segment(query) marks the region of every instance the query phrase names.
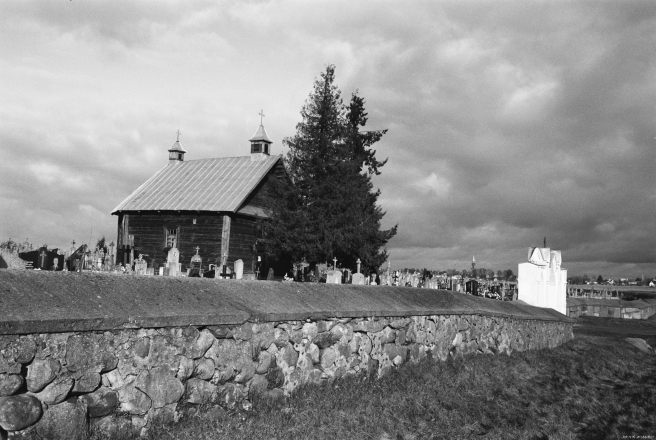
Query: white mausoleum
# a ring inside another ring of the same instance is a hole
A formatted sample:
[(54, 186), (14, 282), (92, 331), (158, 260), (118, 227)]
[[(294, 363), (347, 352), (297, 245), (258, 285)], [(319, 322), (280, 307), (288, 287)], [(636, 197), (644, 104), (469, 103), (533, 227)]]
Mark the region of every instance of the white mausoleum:
[(518, 264), (518, 299), (530, 305), (546, 308), (551, 308), (565, 315), (567, 314), (566, 297), (567, 269), (561, 269), (561, 252), (544, 248), (529, 248), (528, 257), (528, 262)]

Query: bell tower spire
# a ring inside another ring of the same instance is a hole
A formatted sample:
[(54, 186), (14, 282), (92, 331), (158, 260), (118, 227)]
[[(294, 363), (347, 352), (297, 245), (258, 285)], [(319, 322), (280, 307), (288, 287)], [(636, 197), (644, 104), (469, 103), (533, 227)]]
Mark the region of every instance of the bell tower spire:
[(172, 147), (168, 150), (169, 154), (169, 163), (173, 163), (180, 162), (184, 161), (184, 154), (187, 152), (180, 146), (179, 138), (181, 133), (178, 129), (176, 141)]
[(248, 140), (251, 144), (251, 160), (259, 160), (266, 159), (270, 154), (270, 146), (272, 142), (268, 137), (265, 129), (263, 125), (263, 117), (265, 116), (263, 110), (258, 113), (261, 118), (261, 123), (258, 129), (253, 137)]

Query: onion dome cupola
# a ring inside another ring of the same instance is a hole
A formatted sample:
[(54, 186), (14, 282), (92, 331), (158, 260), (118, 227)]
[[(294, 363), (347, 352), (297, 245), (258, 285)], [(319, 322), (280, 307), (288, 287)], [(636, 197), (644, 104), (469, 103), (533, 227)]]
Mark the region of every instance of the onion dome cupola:
[(177, 137), (176, 141), (172, 147), (168, 150), (169, 154), (169, 163), (174, 162), (180, 161), (184, 161), (184, 154), (187, 152), (182, 147), (179, 141), (180, 132), (178, 129), (177, 133)]
[(261, 117), (261, 123), (258, 129), (253, 137), (248, 140), (251, 144), (251, 156), (253, 159), (258, 158), (265, 158), (270, 155), (270, 146), (272, 142), (268, 137), (265, 129), (263, 125), (263, 120), (264, 114), (262, 110), (259, 114)]

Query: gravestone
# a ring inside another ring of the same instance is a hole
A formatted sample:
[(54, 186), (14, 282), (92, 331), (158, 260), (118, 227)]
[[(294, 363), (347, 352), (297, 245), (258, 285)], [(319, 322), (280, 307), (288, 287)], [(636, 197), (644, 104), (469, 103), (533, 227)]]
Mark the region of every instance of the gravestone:
[(147, 263), (143, 258), (143, 254), (140, 254), (138, 258), (135, 262), (135, 274), (138, 275), (146, 275), (147, 271)]
[[(176, 277), (180, 275), (179, 252), (178, 248), (171, 248), (168, 253), (167, 258), (167, 262), (166, 267), (168, 270), (168, 276)], [(166, 270), (164, 275), (167, 275)]]
[(341, 284), (342, 275), (341, 271), (337, 270), (330, 270), (326, 272), (326, 283), (329, 284)]
[(200, 248), (197, 245), (196, 249), (196, 254), (191, 259), (189, 268), (188, 275), (193, 277), (198, 276), (202, 277), (202, 259), (198, 253)]
[(243, 260), (239, 259), (234, 262), (234, 268), (235, 276), (238, 280), (243, 278), (243, 269), (244, 265)]
[(274, 280), (274, 272), (273, 268), (269, 268), (267, 276), (267, 280), (270, 281)]
[(357, 274), (353, 274), (352, 279), (352, 284), (357, 285), (365, 285), (365, 277), (364, 275), (360, 273), (355, 273)]
[(153, 276), (154, 274), (154, 268), (150, 267), (152, 268), (147, 268), (146, 271), (146, 275), (148, 275)]

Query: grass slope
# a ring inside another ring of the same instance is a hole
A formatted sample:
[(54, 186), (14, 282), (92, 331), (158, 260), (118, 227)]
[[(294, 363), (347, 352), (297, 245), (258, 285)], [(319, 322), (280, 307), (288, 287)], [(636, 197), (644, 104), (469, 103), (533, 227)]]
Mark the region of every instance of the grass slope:
[[(200, 415), (183, 417), (175, 426), (154, 426), (150, 434), (151, 439), (199, 440), (204, 439), (368, 439), (382, 440), (399, 439), (598, 439), (656, 435), (656, 366), (654, 354), (643, 353), (626, 342), (624, 333), (620, 335), (611, 334), (606, 336), (578, 334), (574, 340), (556, 349), (518, 353), (507, 356), (482, 355), (440, 362), (429, 360), (416, 365), (405, 365), (384, 379), (353, 378), (319, 386), (308, 386), (298, 390), (292, 398), (278, 405), (256, 400), (252, 410), (210, 417)], [(647, 336), (647, 343), (656, 347), (656, 336)]]

